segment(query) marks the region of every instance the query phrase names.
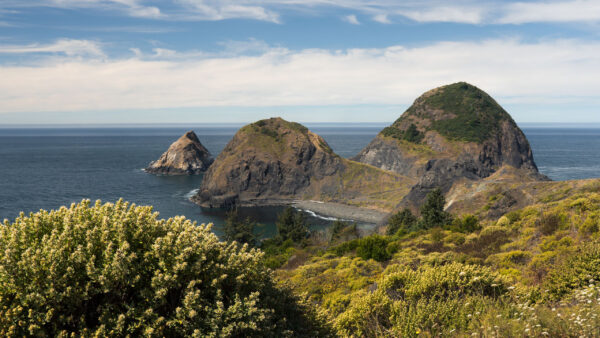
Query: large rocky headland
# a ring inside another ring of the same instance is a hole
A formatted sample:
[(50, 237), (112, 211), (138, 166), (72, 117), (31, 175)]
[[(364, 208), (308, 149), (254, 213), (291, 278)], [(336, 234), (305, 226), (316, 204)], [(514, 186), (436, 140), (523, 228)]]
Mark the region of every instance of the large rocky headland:
[(334, 153), (325, 140), (302, 125), (277, 118), (261, 120), (241, 128), (207, 171), (198, 193), (191, 200), (204, 207), (225, 208), (236, 206), (256, 206), (274, 204), (291, 204), (295, 201), (320, 201), (323, 213), (334, 214), (333, 208), (340, 204), (387, 213), (406, 207), (416, 211), (428, 193), (438, 187), (449, 197), (447, 208), (476, 210), (488, 202), (482, 197), (493, 193), (500, 196), (482, 217), (495, 215), (531, 202), (536, 197), (527, 191), (540, 184), (552, 184), (547, 177), (539, 173), (526, 137), (508, 113), (490, 95), (465, 81), (429, 90), (422, 95), (391, 125), (383, 129), (361, 152), (351, 159), (345, 159)]

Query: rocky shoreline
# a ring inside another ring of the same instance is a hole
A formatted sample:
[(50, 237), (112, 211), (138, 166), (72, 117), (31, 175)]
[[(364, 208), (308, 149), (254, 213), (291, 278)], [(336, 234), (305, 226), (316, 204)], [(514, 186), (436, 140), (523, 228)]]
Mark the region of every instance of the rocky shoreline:
[(296, 200), (290, 204), (295, 208), (308, 210), (321, 215), (347, 220), (370, 223), (376, 224), (380, 224), (384, 222), (388, 215), (389, 214), (380, 211), (337, 203), (316, 201)]
[[(382, 224), (387, 218), (389, 214), (381, 211), (353, 206), (339, 203), (308, 200), (276, 199), (256, 199), (252, 200), (239, 201), (236, 205), (243, 207), (289, 206), (296, 208), (312, 212), (318, 216), (336, 218), (341, 220), (361, 222), (373, 224)], [(200, 204), (195, 195), (190, 200), (196, 204)]]

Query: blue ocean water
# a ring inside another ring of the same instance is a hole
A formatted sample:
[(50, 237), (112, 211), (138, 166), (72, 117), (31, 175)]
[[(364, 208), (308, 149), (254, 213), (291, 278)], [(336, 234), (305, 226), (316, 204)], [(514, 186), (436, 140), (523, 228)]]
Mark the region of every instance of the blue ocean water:
[[(241, 125), (190, 125), (186, 126), (84, 127), (42, 127), (0, 128), (0, 219), (13, 219), (22, 211), (27, 213), (41, 209), (54, 209), (86, 198), (91, 200), (114, 201), (121, 198), (139, 205), (151, 205), (165, 217), (183, 215), (200, 223), (214, 223), (217, 234), (223, 221), (224, 211), (203, 209), (187, 200), (201, 184), (202, 176), (158, 176), (145, 173), (141, 170), (151, 161), (157, 159), (180, 135), (189, 130), (194, 130), (204, 144), (216, 157)], [(531, 144), (539, 170), (554, 180), (562, 180), (600, 177), (600, 128), (562, 128), (558, 126), (529, 127), (525, 125), (524, 130)], [(310, 129), (324, 137), (336, 153), (350, 158), (361, 150), (386, 124), (306, 124)], [(240, 210), (242, 216), (250, 216), (265, 224), (264, 232), (267, 237), (274, 232), (273, 224), (281, 207), (265, 208), (248, 208)], [(326, 227), (331, 220), (309, 216), (310, 221), (314, 228)]]

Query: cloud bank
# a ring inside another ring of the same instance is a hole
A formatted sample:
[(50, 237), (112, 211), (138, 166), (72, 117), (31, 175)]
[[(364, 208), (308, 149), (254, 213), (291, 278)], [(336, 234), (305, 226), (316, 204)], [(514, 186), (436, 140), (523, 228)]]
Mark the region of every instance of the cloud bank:
[[(111, 59), (99, 56), (102, 52), (87, 52), (88, 56), (53, 56), (33, 65), (0, 65), (0, 112), (96, 111), (118, 109), (150, 109), (180, 107), (246, 107), (378, 104), (407, 104), (425, 90), (452, 82), (467, 81), (479, 86), (505, 103), (531, 103), (574, 102), (596, 98), (600, 87), (600, 42), (572, 40), (556, 40), (531, 43), (513, 39), (497, 39), (477, 42), (442, 42), (420, 47), (391, 46), (387, 48), (335, 50), (312, 49), (293, 51), (283, 48), (268, 48), (254, 56), (244, 56), (191, 54), (184, 57), (173, 51), (145, 55), (140, 52), (124, 59)], [(61, 40), (50, 46), (13, 46), (0, 48), (0, 52), (58, 51), (58, 46), (88, 46), (86, 41), (71, 41), (67, 43)], [(65, 54), (74, 55), (70, 48), (64, 47)]]

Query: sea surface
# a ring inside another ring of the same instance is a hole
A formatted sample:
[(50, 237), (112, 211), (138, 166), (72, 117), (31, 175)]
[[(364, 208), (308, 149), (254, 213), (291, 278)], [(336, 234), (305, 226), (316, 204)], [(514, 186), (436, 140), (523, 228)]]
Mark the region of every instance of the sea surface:
[[(158, 176), (145, 173), (142, 169), (162, 154), (172, 142), (188, 130), (194, 130), (201, 141), (215, 157), (223, 148), (241, 125), (221, 125), (153, 126), (78, 126), (0, 127), (0, 219), (14, 219), (22, 211), (27, 213), (45, 209), (54, 209), (85, 199), (108, 201), (114, 202), (120, 198), (141, 205), (151, 205), (164, 217), (183, 215), (200, 223), (213, 223), (215, 232), (220, 235), (225, 211), (204, 209), (187, 200), (201, 184), (202, 176)], [(556, 180), (567, 180), (600, 177), (600, 126), (589, 127), (556, 125), (521, 125), (533, 149), (535, 160), (541, 172)], [(386, 124), (307, 124), (309, 128), (324, 137), (335, 152), (344, 157), (350, 157), (358, 153)], [(241, 216), (249, 216), (266, 225), (261, 230), (266, 237), (274, 234), (274, 223), (281, 207), (245, 208), (240, 210)], [(332, 220), (325, 217), (307, 213), (312, 229), (320, 229), (328, 226)]]

